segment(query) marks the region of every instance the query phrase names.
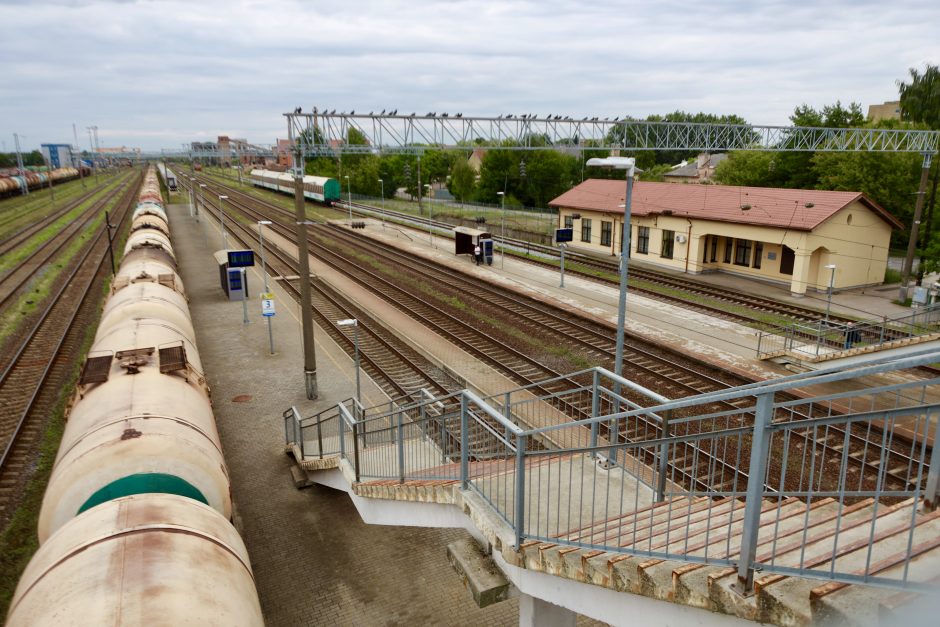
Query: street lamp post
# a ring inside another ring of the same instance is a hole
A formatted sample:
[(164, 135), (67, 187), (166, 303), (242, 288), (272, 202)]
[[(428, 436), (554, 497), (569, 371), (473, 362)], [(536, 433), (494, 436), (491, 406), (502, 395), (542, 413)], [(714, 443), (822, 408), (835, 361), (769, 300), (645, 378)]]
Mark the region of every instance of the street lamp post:
[(218, 197), (220, 202), (219, 206), (220, 212), (220, 221), (223, 243), (223, 248), (226, 249), (228, 248), (227, 235), (225, 227), (224, 218), (224, 205), (223, 201), (229, 197), (226, 195), (219, 195)]
[(827, 293), (827, 305), (825, 317), (825, 323), (828, 328), (829, 322), (830, 314), (835, 272), (837, 267), (835, 264), (830, 264), (823, 267), (830, 270), (830, 278)]
[(501, 268), (504, 268), (505, 254), (505, 192), (501, 191), (496, 194), (501, 197), (501, 238), (500, 242), (501, 260)]
[[(604, 158), (592, 158), (588, 160), (586, 165), (626, 170), (626, 185), (622, 231), (619, 295), (615, 361), (615, 373), (618, 377), (622, 376), (624, 344), (628, 267), (628, 262), (630, 250), (631, 222), (631, 208), (632, 192), (636, 167), (634, 158), (620, 157), (608, 157)], [(618, 437), (615, 424), (615, 429), (610, 438), (612, 443), (616, 444)], [(619, 395), (619, 382), (614, 384), (614, 394)], [(619, 403), (615, 401), (615, 412), (619, 410)], [(614, 458), (616, 454), (616, 449), (611, 449)]]
[(348, 175), (344, 175), (347, 185), (347, 194), (348, 202), (347, 200), (348, 215), (348, 219), (350, 228), (352, 224), (351, 201), (351, 183)]
[(341, 327), (354, 326), (354, 355), (356, 386), (356, 398), (357, 402), (361, 407), (362, 403), (361, 398), (360, 375), (359, 341), (358, 323), (358, 319), (347, 319), (343, 320), (337, 321), (337, 326)]
[(427, 200), (428, 206), (428, 222), (429, 238), (429, 242), (432, 248), (434, 248), (434, 244), (432, 226), (431, 222), (432, 216), (432, 207), (431, 200), (430, 196), (431, 184), (424, 184), (424, 188), (427, 190), (425, 196)]
[[(260, 251), (264, 291), (267, 295), (269, 291), (268, 279), (266, 269), (264, 241), (263, 238), (263, 230), (264, 226), (273, 224), (270, 220), (259, 220), (258, 224)], [(274, 347), (271, 315), (266, 315), (268, 329), (270, 354), (274, 355)]]
[(385, 224), (384, 215), (385, 209), (384, 186), (384, 179), (377, 179), (380, 183), (381, 187), (382, 213), (382, 217), (381, 215), (383, 229), (385, 228)]

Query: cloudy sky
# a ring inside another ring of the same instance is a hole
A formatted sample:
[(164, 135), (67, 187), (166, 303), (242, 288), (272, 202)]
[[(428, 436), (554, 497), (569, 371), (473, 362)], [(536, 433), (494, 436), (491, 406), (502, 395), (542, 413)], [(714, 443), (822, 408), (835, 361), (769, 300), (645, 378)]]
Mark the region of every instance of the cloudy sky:
[(201, 0), (188, 2), (125, 0), (0, 0), (0, 147), (12, 151), (13, 133), (21, 134), (26, 149), (48, 142), (74, 143), (72, 125), (77, 125), (80, 145), (88, 146), (87, 126), (98, 125), (101, 146), (135, 146), (156, 150), (225, 134), (268, 145), (286, 134), (282, 113), (297, 106), (364, 111), (398, 108), (400, 112), (461, 111), (466, 115), (495, 115), (513, 112), (610, 117), (627, 114), (638, 118), (678, 110), (740, 115), (754, 124), (786, 124), (795, 105), (858, 101), (863, 106), (897, 98), (896, 80), (907, 76), (908, 68), (940, 63), (940, 4), (937, 0), (765, 1), (519, 1), (451, 0), (319, 1)]

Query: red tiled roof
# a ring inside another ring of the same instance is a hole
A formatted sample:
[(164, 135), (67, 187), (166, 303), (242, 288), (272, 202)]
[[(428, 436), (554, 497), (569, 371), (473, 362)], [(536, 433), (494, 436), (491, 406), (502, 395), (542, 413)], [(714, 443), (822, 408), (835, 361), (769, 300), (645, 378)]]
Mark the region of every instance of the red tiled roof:
[[(673, 215), (699, 219), (778, 227), (810, 231), (844, 207), (857, 200), (894, 228), (902, 229), (904, 225), (876, 203), (859, 192), (831, 191), (665, 183), (637, 181), (633, 189), (631, 211), (633, 215), (646, 216), (661, 214), (671, 211)], [(589, 179), (551, 201), (548, 206), (616, 213), (622, 214), (626, 184), (624, 180)]]

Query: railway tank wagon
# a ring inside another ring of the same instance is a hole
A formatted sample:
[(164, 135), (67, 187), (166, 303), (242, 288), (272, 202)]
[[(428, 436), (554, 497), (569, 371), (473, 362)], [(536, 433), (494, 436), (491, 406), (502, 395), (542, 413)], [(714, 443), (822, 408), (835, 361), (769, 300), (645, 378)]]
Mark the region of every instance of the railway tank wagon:
[[(340, 200), (340, 185), (338, 180), (332, 178), (307, 175), (303, 177), (304, 196), (309, 199), (330, 205), (335, 202)], [(255, 169), (250, 172), (250, 181), (256, 186), (289, 194), (294, 194), (295, 181), (293, 174), (260, 169)]]
[(41, 545), (19, 583), (8, 616), (8, 625), (58, 625), (63, 616), (79, 616), (90, 624), (162, 624), (263, 625), (246, 548), (231, 524), (232, 504), (229, 481), (188, 308), (169, 238), (169, 224), (159, 196), (159, 186), (151, 169), (142, 188), (122, 260), (85, 365), (40, 512), (38, 534)]

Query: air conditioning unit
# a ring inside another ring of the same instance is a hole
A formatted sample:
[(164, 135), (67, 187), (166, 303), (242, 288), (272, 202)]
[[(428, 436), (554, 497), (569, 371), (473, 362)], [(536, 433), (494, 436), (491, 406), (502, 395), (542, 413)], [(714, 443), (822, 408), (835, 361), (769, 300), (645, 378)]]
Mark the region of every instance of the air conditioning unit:
[(682, 244), (686, 242), (686, 236), (681, 234), (677, 234), (675, 238), (676, 242)]

